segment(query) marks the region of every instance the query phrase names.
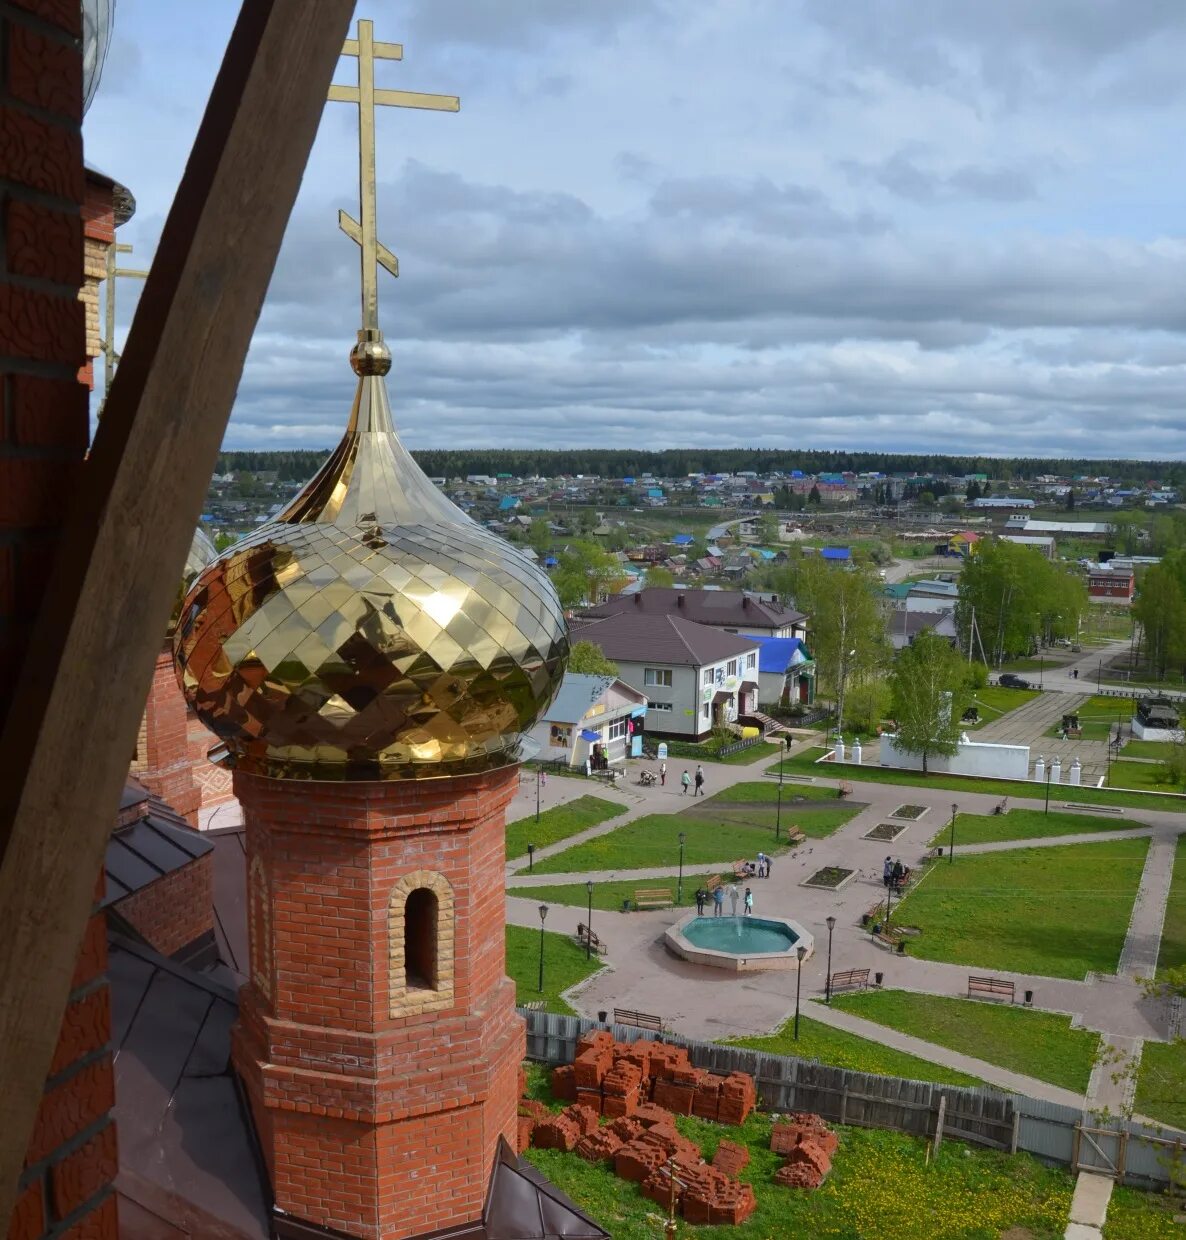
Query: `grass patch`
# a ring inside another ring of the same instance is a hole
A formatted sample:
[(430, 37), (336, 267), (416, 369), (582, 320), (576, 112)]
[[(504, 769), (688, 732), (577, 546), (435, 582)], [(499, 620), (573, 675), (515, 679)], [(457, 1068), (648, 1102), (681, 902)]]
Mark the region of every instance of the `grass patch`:
[[(676, 907), (695, 906), (695, 891), (708, 876), (701, 873), (691, 873), (684, 871), (682, 900), (676, 904), (678, 889), (678, 875), (674, 873), (664, 877), (633, 880), (627, 879), (595, 883), (593, 891), (593, 909), (608, 912), (622, 912), (623, 900), (632, 899), (637, 889), (669, 888)], [(514, 897), (581, 908), (587, 908), (588, 893), (584, 882), (508, 888), (508, 894)]]
[(998, 719), (1039, 696), (1039, 690), (1023, 690), (998, 686), (987, 686), (976, 691), (969, 703), (978, 707), (981, 715), (980, 721), (974, 725), (969, 724), (961, 725), (966, 729), (974, 730), (978, 727)]
[(953, 997), (887, 990), (834, 996), (832, 1005), (861, 1017), (1005, 1068), (1081, 1093), (1085, 1093), (1099, 1045), (1099, 1034), (1070, 1028), (1070, 1016)]
[[(740, 1177), (753, 1184), (758, 1204), (756, 1213), (742, 1226), (680, 1226), (680, 1234), (694, 1235), (700, 1240), (767, 1240), (771, 1237), (876, 1237), (889, 1240), (993, 1240), (1011, 1227), (1026, 1227), (1028, 1240), (1053, 1240), (1065, 1230), (1072, 1189), (1070, 1177), (1064, 1171), (1048, 1169), (1031, 1158), (975, 1149), (949, 1139), (928, 1161), (925, 1143), (895, 1132), (839, 1128), (840, 1143), (827, 1181), (811, 1193), (774, 1186), (772, 1177), (782, 1160), (768, 1149), (772, 1118), (759, 1112), (740, 1127), (727, 1127), (691, 1117), (676, 1117), (676, 1127), (710, 1158), (723, 1137), (747, 1146), (751, 1160)], [(662, 1211), (642, 1196), (639, 1185), (616, 1178), (608, 1168), (559, 1151), (530, 1149), (526, 1157), (559, 1189), (571, 1197), (618, 1240), (652, 1240), (662, 1230), (653, 1221)]]
[(808, 1015), (801, 1015), (799, 1041), (794, 1040), (792, 1018), (771, 1035), (724, 1039), (721, 1044), (745, 1047), (772, 1054), (794, 1056), (828, 1065), (857, 1071), (949, 1085), (981, 1087), (985, 1082), (968, 1075), (813, 1019)]
[(1118, 1186), (1113, 1189), (1103, 1230), (1104, 1240), (1181, 1240), (1183, 1229), (1174, 1220), (1175, 1209), (1166, 1195), (1146, 1192), (1135, 1189)]
[(736, 752), (721, 757), (718, 750), (737, 741), (734, 737), (723, 746), (712, 740), (698, 743), (674, 740), (665, 741), (668, 747), (669, 777), (673, 766), (685, 761), (718, 763), (728, 765), (746, 765), (774, 755), (782, 749), (782, 745), (761, 741)]
[(785, 843), (774, 844), (772, 818), (770, 827), (738, 821), (722, 821), (722, 814), (655, 814), (639, 818), (595, 839), (586, 841), (536, 863), (534, 873), (583, 873), (602, 870), (625, 871), (644, 868), (666, 867), (677, 868), (680, 854), (679, 835), (682, 831), (686, 837), (684, 868), (702, 866), (743, 857), (754, 857), (759, 849), (774, 854), (785, 850)]
[(935, 863), (923, 882), (902, 900), (897, 917), (900, 925), (917, 927), (923, 932), (909, 944), (913, 956), (982, 968), (1003, 969), (1055, 977), (1082, 978), (1090, 969), (1111, 974), (1117, 967), (1148, 847), (1146, 838), (961, 856), (957, 839), (955, 864)]
[(561, 993), (600, 970), (602, 966), (595, 955), (592, 962), (586, 960), (585, 950), (563, 933), (544, 932), (544, 991), (538, 991), (539, 969), (540, 931), (530, 928), (506, 925), (506, 973), (516, 984), (516, 1002), (521, 1005), (543, 999), (548, 1011), (566, 1014), (576, 1014), (574, 1009), (560, 997)]
[(1119, 759), (1112, 762), (1108, 778), (1109, 787), (1165, 792), (1183, 792), (1184, 784), (1169, 781), (1160, 764), (1147, 762)]
[[(1180, 836), (1177, 843), (1172, 881), (1167, 903), (1158, 960), (1158, 976), (1164, 976), (1166, 970), (1186, 966), (1186, 836)], [(1186, 1088), (1182, 1095), (1186, 1099)]]
[(1130, 739), (1124, 745), (1121, 751), (1121, 758), (1140, 758), (1161, 761), (1165, 761), (1171, 756), (1172, 742), (1168, 742), (1139, 739)]
[[(698, 806), (708, 807), (716, 805), (742, 802), (776, 804), (779, 798), (779, 786), (776, 780), (738, 783), (698, 802)], [(839, 801), (837, 788), (826, 785), (813, 785), (784, 782), (782, 786), (782, 806), (805, 801)]]
[[(811, 775), (817, 778), (834, 779), (960, 792), (964, 791), (1019, 798), (1040, 799), (1044, 796), (1044, 785), (1032, 781), (988, 779), (938, 773), (923, 776), (921, 772), (852, 764), (816, 764), (815, 759), (830, 751), (820, 745), (766, 769), (776, 774), (780, 766), (788, 774)], [(1063, 784), (1059, 796), (1073, 794), (1070, 799), (1082, 803), (1152, 809), (1170, 812), (1186, 812), (1186, 795), (1177, 798), (1148, 796), (1140, 792), (1080, 786), (1076, 788)]]
[(1186, 1054), (1181, 1043), (1165, 1043), (1145, 1042), (1137, 1079), (1135, 1108), (1138, 1113), (1186, 1130)]
[[(1040, 838), (1141, 827), (1146, 824), (1124, 820), (1120, 822), (1088, 814), (1079, 814), (1063, 811), (1051, 811), (1048, 815), (1041, 810), (1013, 809), (1002, 815), (958, 814), (956, 822), (956, 838), (957, 856), (960, 844), (974, 844), (1005, 840), (1016, 840)], [(930, 840), (930, 845), (947, 844), (949, 836), (949, 825), (944, 825)]]
[(626, 806), (597, 796), (585, 795), (542, 812), (537, 823), (533, 815), (506, 825), (506, 856), (508, 861), (526, 856), (529, 843), (541, 848), (554, 844), (626, 811)]

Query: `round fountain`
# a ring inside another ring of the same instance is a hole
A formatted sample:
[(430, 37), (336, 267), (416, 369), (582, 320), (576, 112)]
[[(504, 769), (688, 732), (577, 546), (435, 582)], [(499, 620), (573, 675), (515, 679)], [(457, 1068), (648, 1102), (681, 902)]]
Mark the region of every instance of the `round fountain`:
[(709, 917), (690, 912), (665, 931), (665, 943), (670, 952), (690, 962), (738, 972), (798, 968), (798, 947), (807, 947), (806, 957), (812, 954), (814, 947), (813, 935), (798, 923), (788, 918), (774, 917)]

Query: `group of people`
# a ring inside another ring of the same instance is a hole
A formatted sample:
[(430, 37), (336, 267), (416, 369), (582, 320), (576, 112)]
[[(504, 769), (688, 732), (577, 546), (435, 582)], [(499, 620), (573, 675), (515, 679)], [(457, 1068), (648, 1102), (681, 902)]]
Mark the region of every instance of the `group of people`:
[(763, 852), (759, 852), (755, 861), (745, 861), (742, 866), (746, 877), (769, 878), (772, 865), (771, 858)]
[[(744, 915), (749, 917), (754, 911), (754, 898), (751, 888), (746, 886), (743, 897), (736, 885), (729, 885), (728, 892), (721, 884), (714, 888), (711, 894), (713, 905), (713, 917), (724, 917), (724, 903), (727, 894), (731, 904), (731, 916), (736, 917), (739, 900), (743, 901)], [(698, 915), (704, 917), (710, 892), (703, 886), (696, 890), (695, 896)]]
[(887, 855), (883, 865), (883, 882), (887, 890), (892, 887), (895, 892), (900, 890), (909, 873), (908, 868), (904, 867), (900, 859), (895, 859)]

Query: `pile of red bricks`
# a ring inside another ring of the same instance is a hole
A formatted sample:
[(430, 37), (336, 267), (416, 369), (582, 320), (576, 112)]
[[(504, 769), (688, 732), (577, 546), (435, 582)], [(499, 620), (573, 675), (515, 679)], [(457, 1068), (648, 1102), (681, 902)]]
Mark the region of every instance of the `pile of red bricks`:
[(805, 1113), (793, 1113), (787, 1116), (786, 1121), (775, 1125), (771, 1137), (771, 1151), (785, 1157), (784, 1165), (775, 1173), (774, 1182), (785, 1187), (818, 1188), (829, 1171), (838, 1140), (819, 1115)]
[(659, 1042), (643, 1041), (632, 1043), (615, 1042), (608, 1030), (587, 1032), (578, 1044), (574, 1063), (554, 1069), (552, 1083), (554, 1096), (563, 1100), (577, 1102), (612, 1118), (634, 1115), (648, 1101), (677, 1115), (692, 1115), (730, 1125), (741, 1125), (756, 1105), (756, 1092), (753, 1080), (748, 1074), (736, 1072), (723, 1077), (692, 1066), (684, 1049)]
[[(736, 1178), (748, 1161), (748, 1150), (733, 1141), (721, 1140), (711, 1167), (704, 1163), (698, 1145), (676, 1132), (673, 1114), (690, 1115), (741, 1125), (757, 1102), (753, 1078), (737, 1072), (723, 1078), (692, 1067), (685, 1050), (658, 1042), (617, 1043), (607, 1031), (588, 1032), (578, 1044), (575, 1062), (553, 1071), (553, 1095), (571, 1104), (555, 1115), (538, 1103), (524, 1100), (519, 1106), (519, 1145), (568, 1150), (591, 1162), (611, 1163), (617, 1176), (639, 1184), (642, 1194), (667, 1210), (673, 1207), (692, 1224), (740, 1224), (755, 1211), (756, 1201), (752, 1187)], [(600, 1127), (599, 1115), (612, 1121)]]

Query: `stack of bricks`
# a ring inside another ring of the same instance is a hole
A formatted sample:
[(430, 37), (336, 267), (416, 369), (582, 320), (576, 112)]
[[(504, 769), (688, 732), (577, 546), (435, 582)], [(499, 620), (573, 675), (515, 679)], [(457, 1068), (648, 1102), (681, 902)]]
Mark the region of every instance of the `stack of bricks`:
[(586, 1033), (578, 1043), (574, 1063), (554, 1069), (552, 1081), (553, 1093), (558, 1099), (581, 1103), (610, 1118), (633, 1115), (649, 1102), (673, 1114), (698, 1117), (732, 1125), (741, 1125), (756, 1105), (756, 1090), (751, 1075), (736, 1072), (723, 1077), (692, 1066), (685, 1049), (658, 1042), (617, 1043), (608, 1031), (597, 1030)]
[[(587, 1032), (578, 1043), (574, 1063), (554, 1068), (551, 1087), (555, 1098), (571, 1103), (561, 1113), (538, 1117), (538, 1103), (520, 1102), (520, 1146), (569, 1150), (592, 1163), (611, 1163), (617, 1176), (640, 1185), (642, 1194), (666, 1210), (673, 1207), (692, 1224), (740, 1224), (754, 1212), (757, 1203), (752, 1187), (737, 1178), (749, 1161), (748, 1149), (734, 1141), (720, 1141), (711, 1167), (704, 1163), (698, 1146), (675, 1130), (675, 1114), (741, 1125), (757, 1103), (753, 1078), (740, 1072), (721, 1077), (692, 1066), (685, 1049), (658, 1042), (617, 1043), (606, 1030)], [(599, 1114), (612, 1122), (599, 1127)]]
[(818, 1188), (830, 1170), (832, 1158), (839, 1141), (819, 1115), (804, 1113), (791, 1113), (785, 1121), (774, 1126), (771, 1138), (771, 1151), (785, 1157), (784, 1165), (775, 1173), (774, 1182), (785, 1187)]

